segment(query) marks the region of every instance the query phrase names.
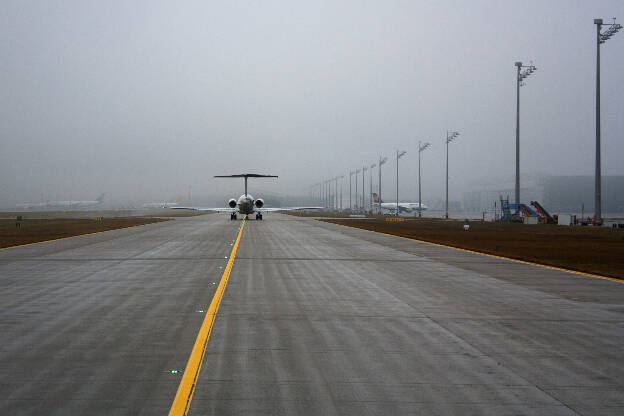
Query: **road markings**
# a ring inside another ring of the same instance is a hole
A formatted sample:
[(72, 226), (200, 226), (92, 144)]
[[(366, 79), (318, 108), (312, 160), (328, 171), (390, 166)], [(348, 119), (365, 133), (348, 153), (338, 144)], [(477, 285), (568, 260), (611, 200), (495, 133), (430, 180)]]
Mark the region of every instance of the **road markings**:
[(163, 222), (171, 221), (171, 219), (165, 219), (167, 220), (155, 222), (143, 224), (131, 225), (113, 229), (101, 231), (87, 233), (74, 235), (73, 236), (57, 238), (53, 239), (40, 241), (29, 243), (21, 244), (13, 246), (5, 247), (1, 247), (0, 250), (4, 250), (22, 247), (51, 242), (75, 238), (84, 236), (104, 233), (124, 229), (144, 226), (156, 224)]
[(535, 266), (548, 269), (555, 270), (587, 277), (595, 278), (614, 282), (624, 284), (624, 280), (601, 275), (584, 272), (547, 265), (501, 256), (458, 247), (412, 238), (361, 228), (348, 225), (327, 222), (327, 223), (370, 232), (404, 239), (435, 246), (448, 248), (469, 253), (505, 260), (517, 263)]
[(212, 300), (206, 313), (205, 317), (198, 334), (173, 403), (168, 416), (177, 416), (186, 415), (189, 409), (195, 391), (196, 383), (201, 367), (214, 322), (222, 299), (233, 264), (238, 246), (242, 235), (246, 219), (243, 220), (229, 258), (228, 262)]

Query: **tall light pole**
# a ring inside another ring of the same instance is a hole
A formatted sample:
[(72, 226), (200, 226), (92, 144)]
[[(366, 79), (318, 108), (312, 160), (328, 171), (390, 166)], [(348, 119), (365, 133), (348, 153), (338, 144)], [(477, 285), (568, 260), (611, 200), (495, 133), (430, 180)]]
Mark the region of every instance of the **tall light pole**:
[(350, 184), (349, 182), (349, 207), (350, 211), (353, 211), (352, 200), (352, 186), (351, 188), (352, 181), (352, 177), (354, 173), (355, 172), (351, 171), (349, 173)]
[(357, 210), (358, 204), (358, 191), (357, 193), (358, 187), (358, 174), (359, 174), (361, 170), (360, 169), (356, 169), (355, 172), (355, 206)]
[[(337, 210), (339, 209), (338, 192), (338, 180), (344, 178), (344, 175), (340, 176), (338, 176), (334, 178), (335, 182), (335, 200), (334, 207), (335, 205), (335, 210)], [(341, 202), (340, 203), (341, 205)]]
[(399, 216), (399, 173), (398, 164), (399, 160), (402, 156), (406, 154), (406, 151), (401, 151), (397, 150), (396, 153), (396, 167), (397, 171), (396, 180), (396, 216)]
[[(517, 67), (517, 103), (516, 126), (516, 162), (515, 185), (515, 192), (516, 214), (519, 214), (520, 194), (520, 87), (525, 85), (522, 81), (534, 72), (537, 68), (533, 65), (523, 66), (521, 62), (515, 62), (515, 66)], [(525, 68), (524, 72), (521, 68)]]
[(372, 180), (372, 172), (376, 165), (375, 163), (374, 163), (370, 165), (370, 192), (369, 197), (370, 205), (370, 209), (371, 215), (373, 212), (373, 202), (372, 195), (373, 191)]
[(456, 131), (451, 132), (447, 130), (446, 143), (446, 205), (445, 218), (447, 219), (449, 218), (448, 213), (448, 147), (449, 143), (459, 136), (459, 133)]
[(428, 148), (431, 144), (427, 142), (423, 144), (419, 141), (418, 162), (418, 186), (419, 192), (418, 190), (419, 200), (419, 217), (422, 217), (422, 211), (421, 190), (421, 153)]
[(603, 23), (603, 19), (594, 19), (594, 24), (596, 24), (597, 42), (596, 77), (596, 146), (595, 179), (595, 206), (594, 223), (600, 224), (602, 222), (601, 209), (601, 135), (600, 112), (600, 44), (604, 43), (623, 27), (619, 24), (615, 24), (615, 18), (613, 18), (613, 22), (606, 31), (601, 33)]
[(362, 171), (362, 210), (365, 211), (365, 173), (368, 169), (368, 167), (367, 166), (363, 166)]
[(331, 207), (331, 179), (328, 179), (326, 182), (326, 202), (327, 200), (326, 207), (329, 211)]
[(380, 155), (378, 164), (379, 182), (378, 196), (379, 200), (379, 212), (381, 215), (382, 211), (381, 204), (382, 203), (381, 190), (381, 166), (387, 162), (387, 157), (383, 157), (381, 156)]
[(340, 212), (344, 211), (343, 210), (343, 203), (342, 192), (343, 182), (341, 179), (340, 186)]

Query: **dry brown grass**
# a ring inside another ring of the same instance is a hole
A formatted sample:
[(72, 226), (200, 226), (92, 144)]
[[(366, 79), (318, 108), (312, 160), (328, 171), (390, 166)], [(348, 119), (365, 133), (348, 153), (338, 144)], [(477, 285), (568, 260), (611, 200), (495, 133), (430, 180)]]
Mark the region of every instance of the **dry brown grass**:
[(4, 219), (0, 219), (0, 248), (10, 247), (20, 245), (98, 232), (130, 227), (164, 221), (168, 219), (145, 217), (128, 217), (126, 218), (105, 218), (101, 221), (96, 221), (93, 219), (26, 219), (20, 222), (14, 220)]
[(571, 227), (552, 225), (531, 225), (483, 222), (478, 221), (470, 222), (470, 231), (463, 231), (464, 222), (424, 219), (414, 219), (398, 223), (389, 223), (380, 218), (358, 220), (328, 219), (324, 221), (396, 235), (460, 248), (584, 272), (624, 279), (624, 230), (601, 227)]

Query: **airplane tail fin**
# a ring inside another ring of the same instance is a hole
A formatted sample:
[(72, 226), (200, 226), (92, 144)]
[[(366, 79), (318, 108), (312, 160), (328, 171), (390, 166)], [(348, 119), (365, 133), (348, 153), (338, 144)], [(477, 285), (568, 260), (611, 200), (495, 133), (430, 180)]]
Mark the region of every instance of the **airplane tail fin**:
[(182, 201), (182, 196), (180, 196), (176, 199), (175, 203), (178, 204)]
[(267, 175), (257, 174), (245, 173), (245, 174), (223, 175), (216, 175), (213, 177), (218, 178), (244, 178), (245, 183), (245, 187), (244, 190), (246, 196), (247, 194), (247, 184), (248, 178), (276, 178), (279, 176), (273, 175)]
[(384, 201), (381, 201), (378, 194), (377, 193), (373, 193), (373, 199), (374, 203), (380, 203)]
[(96, 199), (98, 202), (102, 202), (104, 199), (106, 194), (104, 193), (103, 193)]

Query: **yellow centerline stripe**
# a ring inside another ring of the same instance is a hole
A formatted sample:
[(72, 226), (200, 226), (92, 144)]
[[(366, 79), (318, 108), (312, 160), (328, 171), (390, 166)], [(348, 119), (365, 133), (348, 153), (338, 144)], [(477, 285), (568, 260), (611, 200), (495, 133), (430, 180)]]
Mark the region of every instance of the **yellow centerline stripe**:
[(616, 282), (624, 285), (624, 280), (601, 275), (584, 272), (553, 266), (536, 263), (528, 261), (522, 260), (471, 250), (433, 242), (386, 233), (353, 226), (323, 221), (324, 222), (349, 228), (361, 230), (408, 240), (435, 246), (448, 248), (456, 250), (489, 257), (506, 260), (508, 261), (550, 269), (583, 276)]
[(238, 246), (242, 235), (246, 220), (246, 216), (242, 222), (234, 245), (233, 246), (228, 262), (215, 293), (210, 304), (203, 322), (201, 326), (186, 366), (174, 400), (168, 416), (177, 416), (186, 415), (189, 409), (195, 391), (196, 383), (201, 367), (214, 322), (222, 299), (233, 264)]
[(125, 229), (156, 224), (162, 222), (171, 221), (171, 219), (165, 219), (167, 220), (143, 224), (131, 225), (112, 229), (108, 230), (92, 232), (82, 234), (78, 234), (71, 236), (39, 241), (30, 243), (20, 244), (14, 246), (4, 247), (0, 247), (0, 250), (4, 250), (28, 246), (50, 242), (63, 240), (85, 236), (90, 235), (98, 234)]

